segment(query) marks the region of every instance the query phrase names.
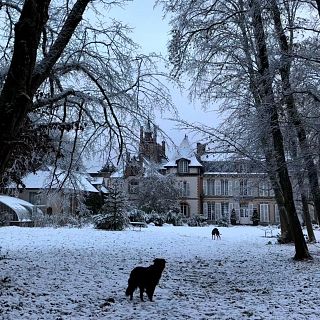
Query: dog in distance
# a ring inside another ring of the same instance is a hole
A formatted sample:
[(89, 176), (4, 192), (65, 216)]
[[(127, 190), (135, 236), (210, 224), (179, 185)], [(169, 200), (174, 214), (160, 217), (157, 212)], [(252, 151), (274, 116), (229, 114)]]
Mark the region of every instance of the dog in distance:
[(165, 259), (157, 258), (153, 260), (154, 264), (148, 267), (144, 267), (140, 266), (136, 267), (131, 271), (130, 276), (128, 282), (128, 286), (126, 290), (126, 296), (130, 296), (130, 300), (132, 300), (134, 291), (138, 288), (140, 289), (140, 298), (143, 302), (143, 294), (145, 291), (150, 301), (153, 301), (153, 296), (155, 288), (158, 283), (160, 279), (166, 263)]
[(212, 231), (212, 239), (221, 239), (221, 234), (219, 230), (217, 229), (219, 228), (214, 228)]

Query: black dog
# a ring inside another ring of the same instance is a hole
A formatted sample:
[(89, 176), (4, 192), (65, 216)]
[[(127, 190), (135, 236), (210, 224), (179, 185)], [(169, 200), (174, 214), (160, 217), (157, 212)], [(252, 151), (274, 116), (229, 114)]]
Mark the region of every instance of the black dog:
[(134, 268), (131, 272), (128, 282), (128, 287), (126, 290), (126, 296), (130, 296), (130, 300), (132, 300), (134, 291), (138, 288), (140, 289), (140, 298), (143, 302), (143, 294), (145, 290), (150, 301), (152, 301), (153, 296), (155, 288), (158, 283), (160, 279), (166, 263), (165, 259), (157, 258), (154, 260), (154, 264), (147, 267), (141, 267), (141, 266)]
[(215, 238), (220, 239), (221, 239), (221, 235), (218, 229), (219, 228), (214, 228), (212, 231), (212, 239), (217, 239)]

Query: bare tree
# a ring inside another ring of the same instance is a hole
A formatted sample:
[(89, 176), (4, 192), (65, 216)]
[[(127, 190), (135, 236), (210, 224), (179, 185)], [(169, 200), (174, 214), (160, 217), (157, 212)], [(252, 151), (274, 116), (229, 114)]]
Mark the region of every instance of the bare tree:
[(57, 135), (53, 138), (51, 132), (58, 132), (58, 141), (62, 141), (67, 132), (74, 140), (74, 151), (76, 144), (80, 155), (91, 147), (111, 152), (117, 147), (120, 153), (125, 147), (126, 139), (134, 133), (135, 123), (140, 127), (140, 122), (151, 117), (155, 107), (163, 108), (170, 104), (170, 100), (167, 89), (160, 81), (162, 75), (156, 70), (154, 61), (160, 57), (139, 55), (136, 46), (127, 35), (129, 28), (121, 23), (108, 18), (111, 6), (125, 5), (128, 0), (107, 1), (77, 0), (54, 1), (46, 0), (27, 0), (14, 2), (1, 2), (0, 18), (3, 24), (1, 35), (0, 79), (1, 77), (0, 110), (2, 115), (0, 121), (0, 180), (5, 183), (8, 179), (19, 180), (24, 173), (35, 169), (47, 154), (54, 154), (58, 159), (64, 152), (62, 143), (56, 143)]
[[(255, 113), (255, 122), (255, 136), (259, 137), (259, 144), (265, 158), (270, 179), (274, 188), (280, 211), (285, 213), (296, 248), (295, 259), (309, 259), (310, 255), (304, 239), (294, 202), (293, 193), (285, 155), (285, 147), (279, 115), (281, 111), (274, 86), (276, 65), (272, 63), (276, 60), (270, 53), (269, 44), (274, 45), (275, 41), (270, 35), (269, 21), (264, 13), (266, 3), (258, 0), (246, 1), (218, 1), (212, 2), (204, 0), (187, 1), (180, 0), (173, 3), (169, 1), (160, 1), (174, 16), (172, 20), (173, 33), (169, 48), (174, 73), (177, 77), (186, 72), (192, 79), (192, 96), (200, 96), (206, 104), (215, 99), (222, 99), (222, 110), (229, 112), (232, 116)], [(244, 136), (249, 136), (248, 131), (252, 133), (251, 128), (243, 126), (243, 117), (237, 120), (240, 125), (239, 134), (243, 136), (243, 131), (248, 133)]]
[(137, 206), (144, 211), (149, 213), (154, 211), (160, 214), (165, 214), (169, 212), (167, 211), (174, 210), (179, 211), (179, 203), (178, 201), (180, 193), (180, 189), (176, 184), (176, 179), (172, 175), (168, 175), (164, 176), (158, 173), (157, 175), (156, 173), (146, 177), (142, 177), (139, 182), (139, 192), (137, 202)]
[[(305, 128), (297, 107), (291, 84), (291, 70), (293, 55), (293, 43), (292, 26), (291, 24), (289, 39), (285, 33), (282, 22), (280, 9), (276, 0), (272, 0), (270, 4), (275, 28), (275, 33), (280, 49), (280, 65), (279, 70), (281, 78), (281, 83), (285, 105), (286, 103), (285, 110), (287, 111), (289, 120), (294, 126), (302, 154), (308, 174), (310, 189), (313, 197), (315, 212), (319, 222), (320, 220), (320, 193), (318, 173), (313, 157)], [(290, 16), (290, 11), (288, 21), (292, 23), (294, 17)], [(295, 8), (291, 9), (294, 13)]]

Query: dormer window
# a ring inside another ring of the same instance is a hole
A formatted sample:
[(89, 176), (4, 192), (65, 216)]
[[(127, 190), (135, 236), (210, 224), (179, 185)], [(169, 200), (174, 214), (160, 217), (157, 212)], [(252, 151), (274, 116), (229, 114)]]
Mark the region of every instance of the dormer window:
[(178, 161), (178, 173), (188, 173), (189, 171), (189, 161), (185, 159), (182, 159)]

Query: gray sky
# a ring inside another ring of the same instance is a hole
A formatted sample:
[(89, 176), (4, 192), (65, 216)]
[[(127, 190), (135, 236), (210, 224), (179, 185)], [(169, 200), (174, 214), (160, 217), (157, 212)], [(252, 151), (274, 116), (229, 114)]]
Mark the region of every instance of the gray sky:
[[(166, 47), (169, 37), (169, 28), (168, 21), (163, 20), (163, 13), (160, 7), (153, 8), (155, 0), (134, 0), (122, 8), (112, 9), (109, 15), (129, 25), (133, 30), (131, 37), (134, 41), (140, 45), (143, 52), (148, 53), (153, 52), (167, 55)], [(217, 119), (217, 115), (214, 111), (208, 112), (202, 111), (198, 102), (196, 106), (190, 102), (187, 97), (187, 91), (182, 96), (177, 89), (172, 88), (172, 94), (173, 100), (179, 112), (180, 118), (190, 122), (200, 122), (214, 126), (218, 123)], [(185, 134), (189, 134), (190, 140), (194, 140), (191, 134), (182, 130), (177, 130), (175, 123), (163, 118), (173, 118), (173, 115), (168, 112), (161, 117), (159, 116), (157, 121), (161, 129), (165, 130), (177, 145), (181, 142)]]

